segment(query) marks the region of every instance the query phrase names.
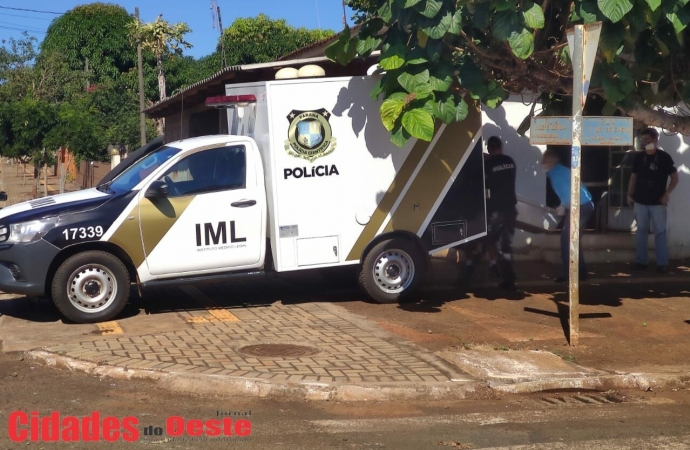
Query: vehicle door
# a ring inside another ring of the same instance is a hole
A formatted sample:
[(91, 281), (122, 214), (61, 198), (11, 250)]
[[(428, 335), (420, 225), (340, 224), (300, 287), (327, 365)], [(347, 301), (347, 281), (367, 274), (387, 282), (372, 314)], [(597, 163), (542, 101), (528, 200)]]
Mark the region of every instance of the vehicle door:
[(259, 185), (256, 175), (247, 169), (259, 164), (258, 153), (248, 152), (248, 144), (229, 144), (212, 148), (203, 149), (185, 156), (175, 163), (156, 180), (167, 185), (167, 195), (151, 198), (145, 193), (140, 205), (140, 228), (147, 265), (152, 276), (164, 276), (177, 274), (214, 272), (257, 267), (262, 263), (265, 229), (265, 208), (262, 199), (263, 180)]

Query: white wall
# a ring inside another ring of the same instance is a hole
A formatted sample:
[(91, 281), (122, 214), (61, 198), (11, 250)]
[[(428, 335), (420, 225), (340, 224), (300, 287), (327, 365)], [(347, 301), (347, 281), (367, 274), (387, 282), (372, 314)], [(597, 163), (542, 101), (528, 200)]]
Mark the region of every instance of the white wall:
[(679, 174), (679, 184), (672, 194), (667, 211), (667, 232), (669, 247), (669, 254), (671, 259), (690, 257), (690, 225), (688, 212), (690, 204), (690, 136), (665, 133), (660, 130), (660, 147), (666, 151), (673, 159)]
[[(483, 106), (483, 135), (485, 140), (494, 135), (501, 137), (504, 145), (504, 152), (515, 160), (517, 168), (516, 190), (518, 195), (535, 204), (544, 204), (546, 195), (546, 176), (540, 165), (541, 156), (546, 147), (529, 145), (529, 131), (524, 137), (519, 135), (516, 130), (525, 118), (530, 114), (532, 98), (513, 96), (500, 107), (493, 110)], [(660, 147), (671, 155), (679, 172), (679, 184), (672, 195), (668, 210), (667, 230), (669, 253), (672, 259), (690, 257), (690, 136), (666, 133), (660, 130)], [(543, 235), (534, 235), (527, 233), (517, 232), (514, 242), (517, 254), (522, 254), (522, 259), (541, 259), (540, 247), (545, 244)]]

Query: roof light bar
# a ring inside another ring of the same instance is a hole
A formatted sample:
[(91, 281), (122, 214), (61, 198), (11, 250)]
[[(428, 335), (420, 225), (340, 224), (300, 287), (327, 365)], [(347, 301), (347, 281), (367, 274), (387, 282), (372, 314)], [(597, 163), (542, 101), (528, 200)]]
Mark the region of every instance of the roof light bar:
[(235, 105), (245, 105), (256, 102), (256, 97), (252, 93), (247, 95), (218, 96), (212, 97), (208, 97), (205, 102), (206, 106), (217, 108), (224, 108)]

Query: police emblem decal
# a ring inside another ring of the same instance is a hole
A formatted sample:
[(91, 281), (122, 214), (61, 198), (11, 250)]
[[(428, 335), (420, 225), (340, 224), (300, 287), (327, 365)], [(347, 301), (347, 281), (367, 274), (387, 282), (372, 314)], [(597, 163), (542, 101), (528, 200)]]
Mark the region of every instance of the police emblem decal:
[(329, 120), (331, 114), (325, 109), (310, 111), (303, 111), (293, 110), (287, 117), (290, 124), (288, 131), (288, 140), (285, 141), (285, 149), (289, 155), (296, 157), (305, 159), (312, 162), (318, 158), (329, 154), (335, 150), (336, 144), (336, 138), (332, 136), (332, 131)]

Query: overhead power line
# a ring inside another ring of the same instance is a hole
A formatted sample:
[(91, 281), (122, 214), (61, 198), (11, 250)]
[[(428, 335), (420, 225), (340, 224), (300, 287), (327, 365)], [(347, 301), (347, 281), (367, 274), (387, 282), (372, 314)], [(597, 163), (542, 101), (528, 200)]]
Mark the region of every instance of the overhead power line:
[(8, 7), (4, 6), (0, 6), (0, 9), (4, 9), (11, 10), (29, 12), (40, 13), (49, 14), (62, 15), (65, 13), (61, 12), (58, 12), (41, 10), (37, 10), (21, 8)]
[[(26, 31), (33, 32), (42, 32), (46, 31), (45, 29), (41, 29), (36, 27), (33, 27), (25, 26)], [(11, 26), (15, 27), (17, 26), (22, 27), (23, 25), (10, 22), (8, 22), (0, 21), (0, 25), (7, 26)]]
[(46, 34), (46, 31), (36, 31), (28, 30), (24, 28), (11, 27), (5, 26), (0, 26), (0, 29), (2, 29), (14, 31), (26, 32), (31, 33)]
[(50, 21), (55, 19), (49, 18), (40, 17), (32, 16), (20, 15), (8, 13), (0, 12), (0, 16), (6, 16), (11, 17), (24, 18), (33, 20), (37, 20)]

